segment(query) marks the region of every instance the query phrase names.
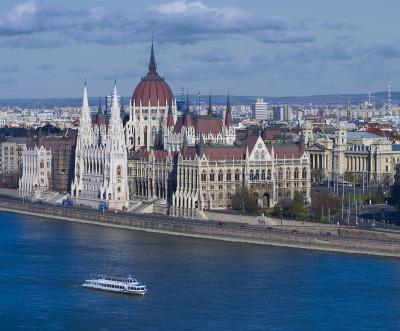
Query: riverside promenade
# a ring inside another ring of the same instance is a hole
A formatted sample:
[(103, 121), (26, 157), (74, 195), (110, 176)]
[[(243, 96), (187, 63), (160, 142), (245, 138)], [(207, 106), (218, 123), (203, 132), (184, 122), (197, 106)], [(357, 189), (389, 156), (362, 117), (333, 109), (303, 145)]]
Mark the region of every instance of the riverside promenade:
[(177, 218), (158, 214), (137, 214), (125, 212), (111, 212), (102, 213), (98, 210), (78, 207), (67, 207), (59, 205), (33, 202), (13, 197), (0, 196), (0, 210), (42, 217), (106, 226), (173, 235), (237, 242), (317, 250), (381, 256), (400, 257), (400, 233), (394, 231), (374, 230), (363, 230), (345, 227), (330, 227), (328, 233), (326, 227), (317, 224), (313, 227), (299, 227), (251, 225), (234, 222), (226, 222), (222, 223), (218, 221)]

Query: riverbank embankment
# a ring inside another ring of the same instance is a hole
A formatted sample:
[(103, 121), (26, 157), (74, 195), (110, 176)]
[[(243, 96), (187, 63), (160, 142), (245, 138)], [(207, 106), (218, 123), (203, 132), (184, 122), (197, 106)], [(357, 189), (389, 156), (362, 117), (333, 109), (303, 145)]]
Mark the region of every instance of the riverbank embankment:
[(145, 215), (122, 212), (101, 214), (98, 210), (74, 207), (74, 208), (57, 205), (23, 201), (11, 198), (0, 198), (0, 210), (20, 213), (35, 216), (106, 226), (166, 234), (253, 244), (258, 244), (296, 248), (369, 255), (400, 257), (400, 234), (338, 227), (334, 232), (326, 233), (317, 232), (318, 227), (311, 231), (299, 231), (288, 228), (253, 226), (226, 223), (222, 225), (218, 222), (210, 220), (206, 221), (177, 218), (157, 214)]

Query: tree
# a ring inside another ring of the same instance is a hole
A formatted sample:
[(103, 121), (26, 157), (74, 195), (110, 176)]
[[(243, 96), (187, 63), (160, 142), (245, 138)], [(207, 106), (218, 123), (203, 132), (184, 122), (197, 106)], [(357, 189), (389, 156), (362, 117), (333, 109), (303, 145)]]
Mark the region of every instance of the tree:
[(243, 211), (247, 213), (253, 214), (257, 213), (258, 209), (258, 202), (256, 196), (245, 187), (241, 187), (234, 195), (232, 195), (231, 201), (231, 205), (234, 210), (237, 210), (243, 212)]
[(282, 212), (282, 216), (287, 217), (295, 217), (293, 218), (304, 220), (306, 212), (306, 207), (303, 194), (299, 192), (295, 192), (293, 200), (289, 199), (284, 199), (280, 201), (275, 206), (272, 215), (277, 216), (277, 217), (281, 216), (281, 210)]
[(346, 171), (344, 174), (344, 180), (353, 184), (355, 181), (355, 179), (354, 174), (353, 174), (350, 172)]
[(328, 208), (330, 211), (331, 215), (335, 214), (339, 210), (341, 206), (341, 199), (335, 195), (330, 193), (324, 192), (317, 192), (313, 191), (311, 194), (311, 212), (316, 215), (317, 219), (322, 217), (322, 210), (325, 216), (328, 214)]
[(397, 164), (396, 166), (395, 181), (391, 188), (391, 190), (390, 204), (394, 205), (399, 206), (400, 202), (400, 164)]
[(374, 204), (384, 203), (385, 202), (385, 198), (384, 193), (382, 188), (383, 187), (379, 185), (375, 191), (371, 196), (371, 203)]

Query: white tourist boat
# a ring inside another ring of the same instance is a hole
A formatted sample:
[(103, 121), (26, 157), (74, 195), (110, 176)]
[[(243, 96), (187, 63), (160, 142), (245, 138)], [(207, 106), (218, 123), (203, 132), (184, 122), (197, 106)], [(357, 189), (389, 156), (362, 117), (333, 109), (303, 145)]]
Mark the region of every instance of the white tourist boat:
[(82, 285), (84, 287), (112, 292), (124, 293), (128, 294), (145, 295), (147, 292), (147, 287), (139, 282), (135, 279), (129, 276), (128, 278), (123, 278), (108, 276), (97, 276), (99, 277), (89, 279), (85, 281)]

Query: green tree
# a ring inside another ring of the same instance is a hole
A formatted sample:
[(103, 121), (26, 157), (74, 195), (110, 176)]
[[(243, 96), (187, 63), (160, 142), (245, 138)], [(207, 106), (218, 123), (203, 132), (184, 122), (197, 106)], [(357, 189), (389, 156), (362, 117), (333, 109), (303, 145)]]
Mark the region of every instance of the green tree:
[(354, 178), (355, 180), (354, 174), (353, 174), (350, 172), (346, 171), (344, 175), (344, 180), (349, 182), (353, 184), (354, 182)]
[(306, 206), (303, 194), (299, 192), (295, 192), (293, 200), (289, 199), (284, 199), (280, 201), (276, 204), (272, 213), (275, 217), (280, 217), (282, 211), (282, 216), (289, 218), (295, 218), (300, 220), (304, 220), (306, 212)]
[(245, 213), (256, 214), (258, 210), (258, 202), (256, 196), (245, 187), (240, 188), (235, 194), (232, 195), (231, 202), (232, 209), (242, 212), (244, 211)]
[(382, 186), (378, 186), (374, 193), (372, 194), (371, 195), (371, 203), (374, 204), (384, 203), (385, 202), (385, 198)]

